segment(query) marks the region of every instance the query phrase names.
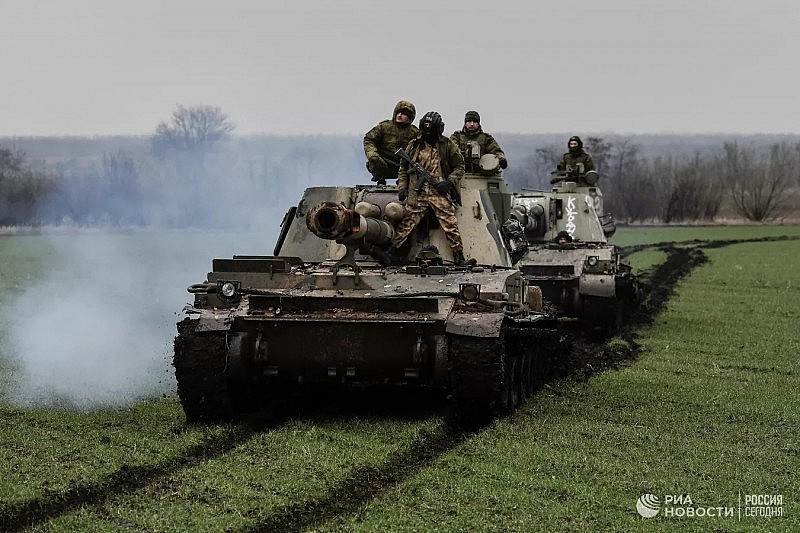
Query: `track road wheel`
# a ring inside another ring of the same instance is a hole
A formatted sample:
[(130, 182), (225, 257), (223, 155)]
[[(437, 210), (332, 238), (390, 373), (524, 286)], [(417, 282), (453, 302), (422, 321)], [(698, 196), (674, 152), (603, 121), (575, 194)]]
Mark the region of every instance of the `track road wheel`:
[(477, 429), (491, 421), (495, 417), (507, 411), (509, 407), (510, 387), (507, 371), (505, 349), (503, 337), (493, 338), (485, 338), (451, 335), (449, 363), (452, 413), (456, 423), (464, 429)]
[(235, 414), (229, 394), (226, 373), (226, 333), (217, 331), (207, 332), (195, 332), (197, 322), (187, 319), (178, 324), (178, 334), (174, 342), (174, 355), (173, 362), (178, 388), (178, 394), (185, 413), (187, 422), (211, 422), (229, 419)]

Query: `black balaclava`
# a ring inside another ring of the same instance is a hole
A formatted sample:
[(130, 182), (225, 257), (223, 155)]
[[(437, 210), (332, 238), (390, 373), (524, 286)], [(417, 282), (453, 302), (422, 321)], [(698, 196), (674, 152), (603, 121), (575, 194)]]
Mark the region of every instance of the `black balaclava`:
[[(577, 136), (573, 136), (569, 138), (568, 143), (568, 148), (570, 152), (575, 153), (580, 153), (582, 150), (583, 144), (581, 139)], [(574, 140), (577, 141), (577, 146), (573, 148), (569, 146), (570, 142)]]

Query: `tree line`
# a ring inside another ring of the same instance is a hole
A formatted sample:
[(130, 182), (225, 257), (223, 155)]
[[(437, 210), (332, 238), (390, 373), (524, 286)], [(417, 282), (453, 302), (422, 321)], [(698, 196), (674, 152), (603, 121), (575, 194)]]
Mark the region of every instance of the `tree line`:
[[(780, 208), (792, 202), (792, 189), (800, 185), (800, 142), (773, 142), (765, 144), (750, 144), (733, 141), (723, 142), (721, 146), (700, 152), (648, 155), (643, 154), (643, 146), (628, 138), (613, 140), (589, 136), (584, 143), (584, 148), (592, 156), (601, 178), (599, 184), (604, 196), (606, 210), (614, 213), (617, 219), (634, 223), (647, 221), (669, 223), (713, 221), (719, 215), (724, 202), (729, 202), (735, 214), (749, 221), (768, 221), (778, 215)], [(550, 173), (560, 159), (564, 149), (554, 144), (534, 149), (526, 158), (525, 164), (507, 171), (504, 175), (512, 189), (533, 188), (545, 189), (549, 187)]]
[[(232, 136), (235, 126), (217, 106), (178, 106), (169, 119), (159, 123), (149, 137), (97, 139), (76, 138), (28, 140), (35, 153), (29, 155), (16, 145), (26, 143), (0, 141), (0, 225), (158, 226), (165, 227), (241, 227), (275, 223), (276, 213), (296, 203), (305, 187), (368, 183), (360, 137), (346, 136), (259, 137)], [(709, 139), (703, 144), (689, 142), (654, 150), (656, 136), (645, 139), (610, 135), (585, 137), (583, 146), (592, 156), (598, 169), (606, 207), (621, 221), (675, 223), (713, 221), (725, 206), (742, 219), (764, 222), (779, 216), (792, 188), (800, 186), (800, 139), (788, 137), (763, 138)], [(565, 150), (566, 137), (497, 134), (510, 162), (503, 175), (511, 190), (550, 188), (550, 175)]]

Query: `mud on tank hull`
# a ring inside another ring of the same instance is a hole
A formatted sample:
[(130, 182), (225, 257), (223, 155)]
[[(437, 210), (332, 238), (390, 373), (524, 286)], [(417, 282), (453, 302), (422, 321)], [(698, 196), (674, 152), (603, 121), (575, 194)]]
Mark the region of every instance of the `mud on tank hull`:
[[(273, 397), (285, 395), (287, 390), (323, 384), (358, 385), (390, 385), (445, 389), (452, 395), (453, 414), (462, 426), (480, 424), (515, 407), (534, 385), (537, 356), (556, 340), (551, 319), (543, 314), (520, 313), (521, 302), (525, 283), (518, 271), (510, 269), (456, 269), (439, 267), (431, 272), (416, 272), (415, 267), (362, 266), (358, 279), (350, 271), (333, 278), (330, 263), (302, 264), (291, 258), (251, 257), (217, 261), (205, 284), (196, 285), (195, 304), (185, 309), (187, 317), (178, 324), (174, 361), (179, 394), (188, 422), (221, 420), (260, 408)], [(235, 301), (222, 296), (221, 287), (230, 281), (236, 285)], [(246, 287), (278, 287), (282, 289), (250, 289)], [(464, 291), (479, 290), (475, 295), (466, 296)]]
[(261, 408), (272, 398), (287, 398), (288, 391), (318, 385), (384, 385), (447, 390), (454, 416), (462, 427), (476, 426), (516, 407), (533, 386), (539, 362), (559, 342), (554, 317), (541, 312), (541, 295), (514, 267), (499, 226), (511, 200), (499, 179), (465, 177), (459, 186), (463, 205), (455, 210), (466, 256), (475, 261), (457, 263), (442, 229), (434, 220), (423, 221), (401, 249), (389, 248), (404, 211), (396, 188), (382, 186), (312, 187), (286, 212), (273, 256), (239, 256), (214, 261), (205, 281), (189, 288), (195, 297), (178, 326), (174, 357), (179, 396), (189, 422), (221, 420)]
[(556, 307), (558, 316), (580, 319), (585, 329), (590, 330), (600, 329), (608, 333), (614, 333), (621, 327), (624, 316), (635, 298), (635, 281), (629, 265), (620, 262), (616, 247), (609, 245), (586, 247), (570, 245), (554, 245), (536, 247), (518, 266), (528, 282), (540, 287), (544, 298)]

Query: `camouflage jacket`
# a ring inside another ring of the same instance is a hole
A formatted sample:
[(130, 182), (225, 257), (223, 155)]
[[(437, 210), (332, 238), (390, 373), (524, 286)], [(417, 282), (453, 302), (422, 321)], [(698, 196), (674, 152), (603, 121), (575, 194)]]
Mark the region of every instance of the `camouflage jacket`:
[(482, 131), (480, 127), (476, 132), (468, 132), (463, 129), (459, 131), (455, 131), (450, 138), (459, 148), (462, 154), (466, 157), (468, 143), (473, 140), (479, 144), (481, 155), (488, 154), (494, 154), (501, 160), (505, 160), (506, 156), (493, 136)]
[[(458, 188), (465, 171), (464, 160), (457, 145), (444, 136), (440, 136), (438, 146), (441, 163), (441, 167), (444, 178), (450, 180)], [(398, 176), (397, 185), (399, 189), (408, 189), (408, 205), (415, 206), (417, 201), (416, 189), (418, 182), (418, 178), (415, 172), (408, 173), (408, 163), (401, 160)], [(424, 142), (420, 136), (411, 141), (405, 150), (415, 162)]]
[(364, 149), (367, 160), (375, 156), (381, 157), (387, 165), (387, 175), (382, 176), (386, 179), (397, 179), (399, 164), (399, 159), (394, 152), (399, 148), (404, 147), (419, 134), (419, 129), (411, 123), (405, 124), (397, 124), (394, 119), (400, 108), (410, 106), (413, 110), (413, 103), (401, 101), (396, 105), (392, 119), (382, 121), (365, 134), (363, 142)]
[(582, 150), (577, 153), (568, 152), (563, 155), (561, 161), (557, 167), (559, 171), (566, 171), (568, 167), (574, 171), (577, 171), (577, 165), (582, 162), (583, 166), (583, 173), (587, 172), (591, 170), (596, 170), (591, 156)]

